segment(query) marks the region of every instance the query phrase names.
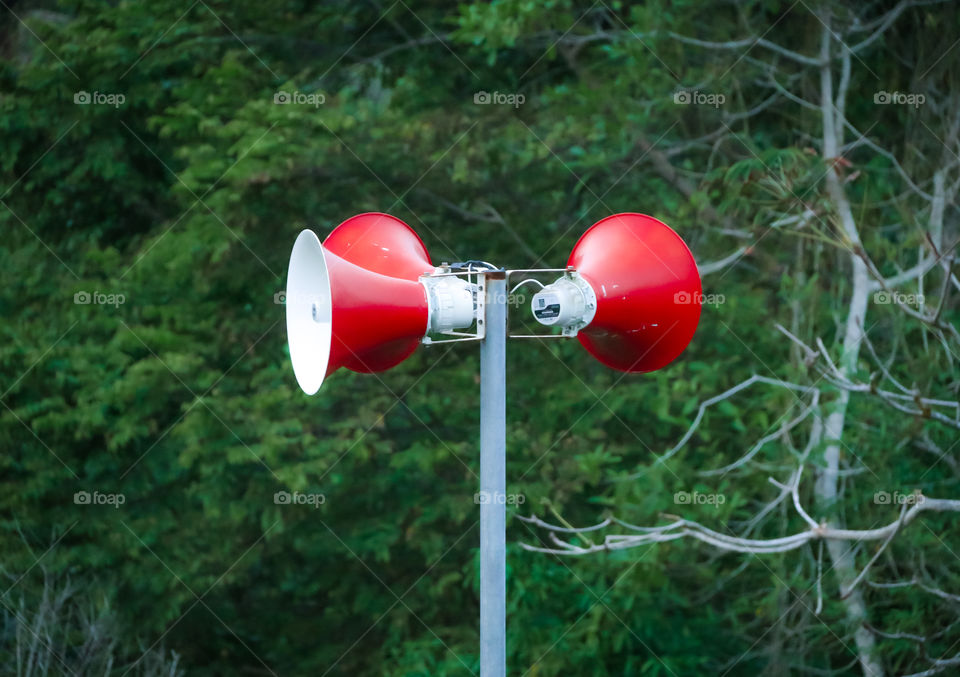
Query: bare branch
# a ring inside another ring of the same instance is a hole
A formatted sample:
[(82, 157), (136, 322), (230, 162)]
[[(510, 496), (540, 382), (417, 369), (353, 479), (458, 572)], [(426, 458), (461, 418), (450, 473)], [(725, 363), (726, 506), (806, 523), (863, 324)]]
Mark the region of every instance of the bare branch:
[(596, 552), (624, 550), (651, 544), (676, 540), (688, 537), (701, 541), (725, 551), (760, 554), (785, 552), (795, 550), (813, 541), (847, 541), (857, 543), (888, 539), (902, 528), (908, 525), (921, 513), (926, 511), (945, 512), (960, 512), (960, 500), (929, 498), (918, 493), (915, 503), (895, 521), (883, 527), (862, 530), (836, 528), (824, 523), (789, 536), (771, 539), (752, 539), (736, 537), (714, 531), (696, 522), (677, 517), (669, 524), (657, 527), (638, 527), (617, 519), (612, 521), (641, 533), (620, 535), (607, 535), (602, 543), (582, 547), (556, 540), (563, 545), (555, 548), (536, 547), (525, 543), (519, 544), (526, 550), (546, 553), (581, 556)]
[(818, 408), (821, 391), (814, 388), (812, 392), (812, 400), (808, 407), (797, 417), (783, 424), (778, 430), (759, 439), (748, 452), (736, 461), (720, 468), (703, 472), (697, 473), (702, 476), (710, 476), (723, 475), (743, 466), (755, 457), (765, 445), (781, 437), (808, 418)]
[(847, 599), (864, 578), (871, 567), (881, 555), (899, 531), (903, 523), (907, 508), (907, 502), (904, 502), (901, 507), (901, 513), (896, 527), (877, 550), (865, 566), (861, 572), (847, 588), (841, 591), (841, 599)]
[(743, 254), (751, 248), (745, 245), (739, 248), (727, 256), (716, 261), (698, 264), (698, 270), (701, 277), (717, 272), (723, 269), (739, 260)]
[(534, 514), (528, 517), (519, 514), (515, 514), (517, 518), (523, 521), (554, 532), (569, 533), (580, 533), (594, 531), (604, 528), (612, 523), (610, 518), (605, 519), (600, 523), (592, 526), (579, 528), (569, 528), (552, 525), (542, 520)]
[(918, 587), (927, 592), (947, 601), (960, 604), (960, 595), (948, 593), (940, 589), (929, 586), (915, 578), (909, 581), (903, 581), (892, 583), (878, 583), (870, 580), (866, 583), (871, 587), (882, 589), (892, 589), (906, 587)]
[[(761, 383), (785, 388), (805, 393), (820, 392), (815, 388), (761, 376), (755, 374), (744, 381), (721, 393), (702, 402), (698, 408), (698, 412), (693, 422), (679, 442), (656, 460), (657, 464), (666, 462), (685, 446), (699, 426), (708, 408), (713, 405), (725, 400), (757, 383)], [(639, 473), (622, 479), (635, 479), (643, 473)]]
[(787, 49), (782, 46), (759, 37), (750, 37), (737, 40), (723, 42), (705, 41), (671, 32), (667, 35), (682, 43), (712, 49), (729, 51), (730, 50), (740, 50), (745, 47), (761, 46), (794, 61), (809, 66), (821, 66), (821, 60)]
[(860, 42), (849, 48), (850, 53), (858, 53), (880, 38), (890, 27), (897, 18), (909, 7), (931, 4), (937, 4), (946, 0), (926, 0), (922, 1), (914, 0), (902, 0), (895, 7), (886, 14), (873, 22), (872, 25), (879, 25), (875, 32)]

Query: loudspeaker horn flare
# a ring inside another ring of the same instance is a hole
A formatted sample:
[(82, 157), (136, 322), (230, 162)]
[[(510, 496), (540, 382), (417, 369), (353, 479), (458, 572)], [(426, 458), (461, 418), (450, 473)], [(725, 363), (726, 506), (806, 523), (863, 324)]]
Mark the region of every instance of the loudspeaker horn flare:
[(379, 372), (397, 365), (412, 354), (428, 331), (430, 315), (427, 290), (420, 277), (435, 272), (428, 254), (420, 238), (402, 221), (386, 214), (372, 213), (353, 217), (334, 229), (323, 244), (312, 230), (304, 230), (299, 234), (290, 257), (286, 295), (286, 317), (290, 355), (298, 383), (307, 395), (316, 393), (326, 377), (342, 367), (359, 372)]
[(622, 213), (605, 218), (588, 229), (576, 244), (568, 260), (569, 273), (533, 296), (533, 314), (541, 324), (560, 326), (567, 335), (575, 335), (588, 352), (606, 366), (626, 372), (649, 372), (665, 367), (679, 356), (691, 341), (699, 322), (702, 298), (701, 281), (695, 260), (685, 243), (673, 229), (653, 217), (636, 213)]

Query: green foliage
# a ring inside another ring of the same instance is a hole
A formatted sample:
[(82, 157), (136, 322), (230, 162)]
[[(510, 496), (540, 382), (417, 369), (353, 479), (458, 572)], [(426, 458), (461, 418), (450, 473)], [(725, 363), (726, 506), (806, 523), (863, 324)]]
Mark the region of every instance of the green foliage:
[[(689, 195), (659, 172), (649, 152), (714, 132), (729, 112), (750, 109), (765, 98), (755, 61), (713, 55), (671, 39), (670, 32), (720, 40), (742, 33), (731, 4), (542, 2), (409, 3), (201, 2), (63, 2), (25, 2), (1, 13), (0, 154), (0, 339), (0, 549), (15, 592), (40, 585), (34, 560), (84, 581), (90, 599), (112, 599), (126, 656), (163, 639), (189, 673), (451, 675), (478, 670), (477, 356), (470, 344), (421, 350), (401, 366), (375, 377), (339, 371), (314, 399), (302, 396), (290, 370), (279, 293), (292, 239), (305, 226), (324, 234), (355, 212), (388, 211), (417, 229), (435, 260), (486, 259), (509, 267), (560, 266), (586, 227), (613, 212), (642, 211), (674, 225), (702, 262), (724, 257), (740, 243), (722, 232), (724, 223), (748, 232), (754, 245), (740, 264), (705, 280), (705, 292), (723, 293), (725, 304), (705, 307), (698, 335), (682, 359), (659, 373), (623, 376), (594, 363), (576, 344), (511, 343), (508, 359), (508, 489), (527, 497), (520, 513), (560, 514), (572, 524), (595, 524), (609, 511), (639, 525), (679, 512), (675, 491), (723, 492), (724, 505), (691, 505), (683, 514), (718, 529), (743, 525), (776, 492), (762, 476), (739, 474), (703, 479), (696, 471), (724, 466), (802, 407), (791, 393), (756, 386), (708, 412), (690, 444), (667, 465), (653, 462), (683, 436), (701, 401), (755, 374), (813, 381), (774, 326), (800, 314), (810, 330), (799, 338), (835, 347), (849, 289), (821, 224), (799, 234), (769, 227), (772, 213), (795, 200), (821, 207), (824, 160), (796, 130), (816, 134), (817, 114), (784, 104), (735, 127), (736, 135), (715, 151), (707, 141), (668, 158), (681, 173), (699, 176)], [(797, 665), (842, 671), (852, 657), (843, 640), (843, 605), (828, 594), (820, 625), (796, 620), (797, 600), (812, 605), (813, 555), (725, 555), (686, 541), (574, 560), (526, 552), (514, 544), (539, 538), (520, 520), (509, 521), (508, 661), (512, 672), (538, 675), (784, 674)], [(863, 529), (896, 517), (867, 504), (878, 487), (956, 490), (956, 475), (901, 450), (926, 435), (945, 449), (953, 443), (950, 431), (913, 417), (894, 417), (873, 399), (854, 399), (848, 448), (871, 456), (875, 477), (850, 479), (849, 523)], [(865, 246), (882, 262), (923, 241), (915, 218), (890, 202), (902, 188), (887, 159), (864, 155), (855, 194), (862, 203)], [(896, 372), (926, 392), (957, 391), (939, 344), (892, 309), (876, 309), (876, 341), (909, 351)], [(948, 614), (921, 590), (870, 591), (888, 632), (918, 632), (948, 624)], [(904, 560), (926, 547), (945, 581), (958, 583), (957, 566), (937, 541), (957, 528), (938, 514), (893, 546)], [(818, 48), (815, 18), (793, 15), (768, 37), (809, 54)], [(673, 104), (678, 84), (704, 82), (727, 95), (726, 110)], [(926, 665), (909, 642), (889, 642), (883, 646), (888, 664), (907, 670)], [(892, 91), (909, 70), (875, 50), (864, 56)], [(957, 29), (952, 13), (924, 7), (909, 14), (901, 47), (933, 15)], [(755, 25), (778, 25), (788, 4), (756, 1), (748, 10)], [(900, 139), (908, 112), (888, 108), (871, 135)], [(783, 510), (756, 534), (771, 538), (803, 527), (795, 514)], [(523, 94), (519, 107), (474, 104), (478, 91)], [(278, 491), (324, 494), (322, 506), (276, 504)], [(120, 106), (74, 104), (80, 91), (124, 94)], [(74, 503), (81, 491), (124, 495), (119, 507)], [(325, 97), (319, 106), (273, 103), (278, 90)], [(862, 116), (875, 83), (854, 81), (851, 107)], [(80, 292), (124, 296), (116, 305), (74, 303)], [(784, 448), (768, 444), (757, 461), (781, 471)], [(784, 644), (795, 627), (803, 631), (803, 647)]]

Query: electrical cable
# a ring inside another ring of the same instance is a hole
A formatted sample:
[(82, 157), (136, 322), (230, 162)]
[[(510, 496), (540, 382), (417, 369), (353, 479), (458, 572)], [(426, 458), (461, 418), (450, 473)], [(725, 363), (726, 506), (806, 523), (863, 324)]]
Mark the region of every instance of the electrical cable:
[(453, 269), (460, 269), (469, 271), (478, 270), (485, 270), (498, 271), (504, 269), (485, 261), (475, 260), (469, 260), (462, 262), (456, 262), (449, 264), (449, 267)]
[(538, 280), (531, 278), (527, 278), (522, 281), (516, 285), (511, 289), (509, 293), (512, 294), (518, 289), (525, 284), (530, 283), (534, 283), (539, 285), (542, 290), (546, 286)]

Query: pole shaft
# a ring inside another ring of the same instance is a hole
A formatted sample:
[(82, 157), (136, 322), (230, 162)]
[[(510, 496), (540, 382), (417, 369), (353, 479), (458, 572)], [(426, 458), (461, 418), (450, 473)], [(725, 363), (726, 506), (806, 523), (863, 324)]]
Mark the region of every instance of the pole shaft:
[(502, 272), (486, 275), (485, 337), (481, 342), (481, 414), (480, 469), (481, 498), (480, 509), (480, 657), (481, 677), (505, 677), (506, 671), (505, 631), (506, 597), (505, 499), (506, 489), (505, 456), (505, 407), (506, 281)]

